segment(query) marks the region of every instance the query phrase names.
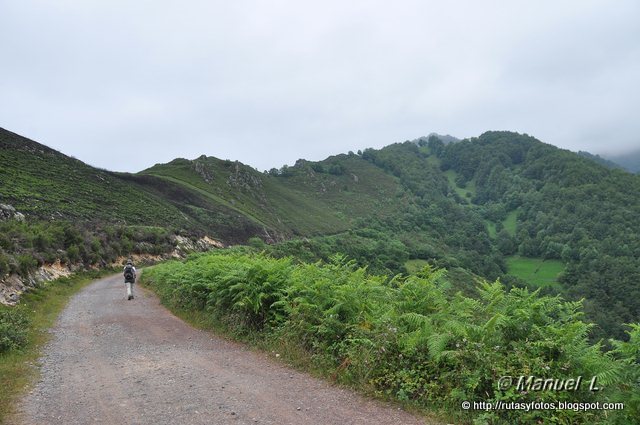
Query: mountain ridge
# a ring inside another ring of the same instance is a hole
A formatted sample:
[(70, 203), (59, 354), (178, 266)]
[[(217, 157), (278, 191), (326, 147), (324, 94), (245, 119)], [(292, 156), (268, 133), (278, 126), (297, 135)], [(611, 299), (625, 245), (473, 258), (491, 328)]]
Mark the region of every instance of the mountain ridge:
[(622, 154), (618, 154), (614, 155), (610, 154), (601, 154), (602, 157), (619, 165), (629, 171), (635, 173), (640, 173), (640, 149), (635, 149)]
[[(478, 137), (445, 144), (439, 137), (389, 145), (384, 148), (331, 156), (322, 161), (301, 161), (262, 173), (240, 162), (203, 156), (191, 160), (180, 158), (131, 174), (99, 170), (62, 154), (55, 156), (35, 142), (1, 129), (0, 203), (10, 204), (36, 224), (43, 221), (62, 227), (73, 221), (82, 237), (60, 239), (44, 230), (20, 230), (18, 225), (0, 223), (9, 232), (28, 232), (18, 243), (0, 240), (0, 270), (20, 271), (17, 258), (25, 258), (25, 270), (70, 249), (88, 265), (128, 252), (116, 236), (124, 232), (138, 250), (152, 250), (156, 241), (169, 251), (176, 235), (209, 236), (229, 244), (248, 243), (267, 249), (275, 255), (302, 257), (306, 260), (327, 260), (334, 252), (341, 252), (376, 271), (390, 275), (427, 264), (448, 269), (453, 288), (473, 293), (475, 275), (490, 279), (501, 277), (506, 284), (559, 292), (576, 299), (587, 296), (587, 313), (602, 326), (599, 335), (622, 333), (622, 322), (640, 318), (632, 281), (639, 269), (632, 261), (640, 245), (626, 229), (638, 228), (640, 201), (635, 194), (640, 182), (637, 176), (609, 168), (526, 135), (509, 132), (486, 132)], [(532, 261), (563, 273), (549, 283), (517, 273), (514, 265), (528, 267)], [(592, 274), (597, 269), (607, 270), (604, 277), (613, 279), (617, 290), (600, 292), (603, 283)], [(610, 302), (618, 306), (613, 320), (605, 317), (601, 308)], [(608, 255), (611, 260), (593, 259), (593, 251)], [(18, 140), (31, 149), (15, 148)], [(625, 250), (615, 249), (615, 242), (626, 246)]]

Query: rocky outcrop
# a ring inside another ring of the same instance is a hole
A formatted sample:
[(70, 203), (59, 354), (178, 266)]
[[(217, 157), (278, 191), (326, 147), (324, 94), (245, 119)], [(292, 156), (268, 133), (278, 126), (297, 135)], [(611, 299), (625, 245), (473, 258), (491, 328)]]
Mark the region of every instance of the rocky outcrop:
[(195, 241), (185, 237), (177, 235), (176, 238), (176, 248), (171, 255), (174, 257), (180, 258), (192, 252), (204, 252), (214, 249), (225, 248), (224, 244), (207, 236), (205, 236)]
[(227, 183), (232, 187), (242, 189), (247, 191), (262, 190), (262, 179), (247, 167), (237, 162), (235, 164), (235, 169), (233, 173), (228, 176)]
[(19, 300), (20, 295), (29, 289), (38, 287), (52, 280), (71, 275), (75, 268), (62, 265), (58, 260), (55, 264), (46, 264), (40, 267), (36, 271), (29, 273), (26, 277), (14, 274), (8, 275), (0, 280), (0, 303), (6, 305), (15, 305)]
[[(20, 294), (26, 291), (31, 283), (29, 277), (25, 278), (15, 275), (9, 275), (0, 281), (0, 304), (9, 305), (14, 305), (18, 302)], [(32, 286), (35, 286), (36, 282), (34, 280)]]
[(0, 221), (5, 221), (10, 219), (14, 219), (20, 221), (24, 221), (25, 217), (22, 213), (18, 212), (12, 205), (0, 204)]
[(207, 156), (203, 155), (197, 159), (193, 161), (193, 165), (195, 170), (202, 178), (206, 183), (211, 184), (214, 178), (214, 174), (213, 172), (207, 163)]

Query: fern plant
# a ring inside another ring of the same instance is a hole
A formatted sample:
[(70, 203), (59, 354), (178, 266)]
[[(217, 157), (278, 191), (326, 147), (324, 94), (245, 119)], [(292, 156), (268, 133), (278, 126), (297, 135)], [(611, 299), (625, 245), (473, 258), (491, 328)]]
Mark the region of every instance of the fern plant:
[[(508, 290), (499, 282), (479, 282), (477, 299), (448, 292), (445, 271), (427, 267), (413, 276), (377, 277), (340, 255), (333, 256), (330, 263), (295, 263), (289, 259), (277, 259), (244, 250), (230, 250), (194, 256), (183, 262), (172, 262), (156, 266), (144, 274), (166, 303), (180, 309), (203, 310), (233, 327), (275, 345), (286, 340), (288, 346), (295, 345), (334, 379), (424, 407), (438, 406), (464, 423), (492, 424), (511, 423), (548, 423), (567, 424), (609, 421), (616, 424), (631, 423), (637, 418), (640, 400), (640, 325), (631, 325), (628, 342), (612, 341), (613, 351), (607, 353), (601, 344), (591, 344), (588, 339), (592, 325), (584, 323), (581, 302), (566, 302), (559, 297), (542, 296), (538, 291), (514, 288)], [(461, 412), (461, 401), (509, 402), (620, 401), (626, 403), (624, 412), (556, 410)], [(560, 379), (596, 377), (603, 390), (596, 392), (540, 392), (497, 387), (501, 376), (518, 376)]]

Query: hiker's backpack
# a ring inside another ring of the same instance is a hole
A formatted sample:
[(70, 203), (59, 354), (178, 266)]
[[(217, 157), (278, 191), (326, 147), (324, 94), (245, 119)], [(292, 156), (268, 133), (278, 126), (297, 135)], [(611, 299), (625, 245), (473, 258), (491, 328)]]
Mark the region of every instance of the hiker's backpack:
[(133, 266), (129, 265), (127, 265), (124, 270), (124, 277), (126, 281), (133, 281), (134, 279), (134, 275)]

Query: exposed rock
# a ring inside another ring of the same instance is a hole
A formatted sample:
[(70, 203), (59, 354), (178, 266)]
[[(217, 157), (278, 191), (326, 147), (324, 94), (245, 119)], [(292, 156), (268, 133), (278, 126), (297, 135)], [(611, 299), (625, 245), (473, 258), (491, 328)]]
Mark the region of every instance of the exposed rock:
[(45, 281), (57, 279), (61, 277), (66, 277), (72, 274), (72, 270), (68, 266), (61, 264), (60, 260), (58, 260), (52, 264), (46, 264), (39, 268), (38, 273), (42, 281)]
[(0, 283), (0, 303), (6, 305), (14, 305), (18, 302), (20, 294), (22, 294), (27, 288), (27, 287), (21, 278), (16, 275), (11, 275), (4, 278)]
[(58, 261), (56, 263), (43, 265), (35, 271), (24, 277), (13, 274), (6, 276), (0, 280), (0, 303), (6, 305), (15, 305), (19, 300), (20, 295), (29, 289), (43, 285), (47, 282), (62, 277), (69, 276), (73, 271)]
[(25, 217), (22, 213), (18, 212), (12, 205), (4, 204), (0, 204), (0, 221), (5, 221), (10, 219), (14, 219), (18, 221), (24, 221)]
[(262, 181), (259, 177), (252, 173), (247, 170), (244, 166), (242, 168), (240, 163), (236, 161), (235, 167), (235, 171), (228, 177), (227, 182), (230, 186), (248, 190), (262, 188)]
[(206, 162), (207, 158), (203, 155), (197, 159), (193, 161), (195, 171), (202, 177), (205, 182), (211, 184), (213, 181), (214, 175), (212, 170), (211, 170)]
[(176, 248), (172, 254), (175, 257), (182, 257), (187, 254), (193, 252), (202, 252), (226, 247), (222, 243), (207, 236), (205, 236), (195, 241), (185, 237), (177, 235), (176, 238)]

